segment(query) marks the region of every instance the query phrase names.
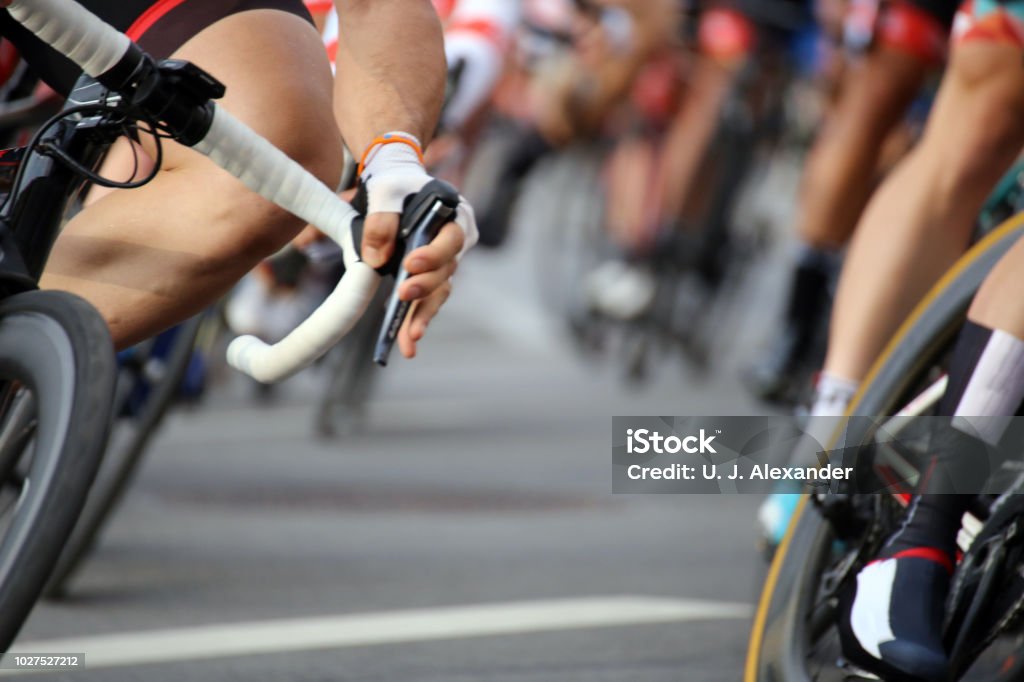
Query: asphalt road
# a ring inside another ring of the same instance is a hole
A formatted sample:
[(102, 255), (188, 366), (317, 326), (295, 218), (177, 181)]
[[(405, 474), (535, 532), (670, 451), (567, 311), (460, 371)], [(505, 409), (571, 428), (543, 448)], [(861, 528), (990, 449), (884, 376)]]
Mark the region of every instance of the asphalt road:
[[(207, 680), (288, 681), (637, 681), (733, 682), (740, 678), (751, 611), (764, 567), (755, 550), (754, 515), (759, 499), (739, 496), (613, 496), (610, 492), (610, 416), (618, 414), (734, 414), (759, 411), (740, 390), (733, 360), (704, 375), (671, 358), (657, 363), (648, 385), (628, 389), (614, 359), (582, 360), (522, 275), (537, 247), (536, 236), (527, 231), (504, 254), (474, 258), (460, 274), (459, 289), (417, 360), (389, 367), (371, 407), (367, 430), (332, 442), (313, 438), (311, 407), (320, 377), (308, 374), (285, 386), (270, 405), (253, 404), (248, 384), (237, 379), (217, 388), (200, 409), (176, 414), (159, 437), (132, 492), (66, 601), (39, 605), (22, 633), (19, 650), (85, 652), (87, 670), (35, 677), (103, 682)], [(762, 273), (731, 332), (747, 348), (764, 333), (772, 278)]]

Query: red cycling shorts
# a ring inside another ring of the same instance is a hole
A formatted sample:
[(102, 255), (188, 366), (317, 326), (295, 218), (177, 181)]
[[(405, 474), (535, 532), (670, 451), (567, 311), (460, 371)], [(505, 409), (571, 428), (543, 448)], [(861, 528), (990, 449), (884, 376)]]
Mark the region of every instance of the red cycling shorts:
[(729, 7), (710, 7), (701, 14), (698, 27), (698, 46), (701, 54), (718, 61), (728, 62), (744, 58), (752, 52), (757, 43), (757, 28), (753, 21), (740, 11)]
[(872, 37), (865, 42), (913, 56), (925, 64), (932, 66), (941, 65), (945, 59), (949, 42), (949, 33), (959, 0), (853, 0), (848, 11), (845, 26), (848, 46), (858, 50), (862, 42), (857, 36), (868, 34)]

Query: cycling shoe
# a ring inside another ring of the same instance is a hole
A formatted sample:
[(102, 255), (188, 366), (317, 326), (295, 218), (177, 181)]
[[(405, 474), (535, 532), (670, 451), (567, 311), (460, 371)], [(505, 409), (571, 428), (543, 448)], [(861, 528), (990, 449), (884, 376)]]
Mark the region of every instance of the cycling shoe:
[(945, 598), (949, 588), (952, 561), (941, 551), (930, 548), (917, 548), (897, 553), (893, 557), (877, 560), (865, 566), (840, 600), (839, 632), (844, 655), (852, 663), (885, 679), (900, 682), (948, 682), (950, 673), (948, 658), (943, 646), (941, 628)]
[(624, 321), (631, 321), (639, 318), (648, 311), (653, 303), (657, 285), (652, 273), (644, 267), (616, 260), (610, 260), (605, 262), (589, 274), (586, 281), (586, 289), (587, 299), (591, 309), (615, 320)]

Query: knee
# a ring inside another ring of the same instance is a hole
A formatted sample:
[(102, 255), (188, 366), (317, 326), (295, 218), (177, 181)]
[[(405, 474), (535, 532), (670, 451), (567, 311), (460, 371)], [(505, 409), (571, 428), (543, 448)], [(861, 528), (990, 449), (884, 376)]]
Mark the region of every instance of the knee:
[[(1010, 110), (993, 106), (983, 117), (973, 119), (976, 123), (964, 137), (961, 143), (945, 142), (938, 151), (941, 161), (934, 165), (936, 198), (944, 202), (979, 206), (1001, 175), (1020, 151), (1024, 129), (1015, 116), (1007, 116)], [(938, 146), (941, 140), (934, 140), (932, 144)]]
[(930, 123), (923, 142), (934, 169), (938, 196), (944, 199), (979, 204), (1019, 152), (1024, 141), (1024, 80), (1019, 73), (1019, 52), (1015, 51), (1012, 71), (1003, 63), (991, 64), (988, 71), (982, 69), (985, 61), (962, 59), (954, 62), (947, 77), (949, 82), (942, 86), (950, 92), (940, 93), (939, 104), (945, 111), (933, 113), (934, 125)]
[(340, 131), (334, 117), (329, 98), (315, 103), (310, 95), (297, 92), (293, 95), (285, 93), (292, 105), (264, 120), (258, 129), (260, 134), (332, 189), (336, 188), (340, 178), (344, 161), (343, 156), (343, 144)]

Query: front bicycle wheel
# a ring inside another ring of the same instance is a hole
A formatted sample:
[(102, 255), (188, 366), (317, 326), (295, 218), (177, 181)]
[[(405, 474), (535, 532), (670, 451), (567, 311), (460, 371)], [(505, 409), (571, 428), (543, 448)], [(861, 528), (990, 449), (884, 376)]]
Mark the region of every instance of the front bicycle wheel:
[[(834, 596), (839, 583), (854, 573), (857, 561), (842, 562), (856, 557), (837, 557), (833, 529), (821, 512), (804, 497), (774, 558), (765, 582), (753, 626), (744, 678), (745, 682), (820, 682), (859, 679), (842, 667), (835, 623)], [(1024, 233), (1024, 213), (1005, 223), (966, 254), (934, 288), (909, 317), (875, 364), (848, 413), (872, 416), (892, 415), (922, 388), (935, 382), (935, 369), (942, 365), (980, 285), (997, 262)], [(870, 433), (847, 434), (848, 442), (865, 442)]]
[(173, 329), (135, 349), (134, 357), (123, 362), (118, 374), (116, 407), (123, 412), (114, 416), (112, 431), (106, 451), (86, 503), (72, 534), (65, 545), (45, 592), (49, 599), (63, 596), (71, 579), (92, 551), (108, 518), (117, 507), (134, 476), (150, 442), (157, 432), (180, 387), (191, 358), (202, 317), (198, 315)]
[(62, 292), (38, 291), (13, 296), (0, 304), (0, 492), (0, 652), (7, 651), (39, 597), (80, 512), (103, 454), (114, 390), (115, 362), (108, 329), (96, 310), (80, 298)]

